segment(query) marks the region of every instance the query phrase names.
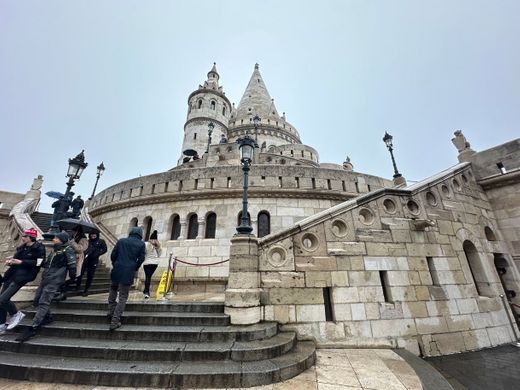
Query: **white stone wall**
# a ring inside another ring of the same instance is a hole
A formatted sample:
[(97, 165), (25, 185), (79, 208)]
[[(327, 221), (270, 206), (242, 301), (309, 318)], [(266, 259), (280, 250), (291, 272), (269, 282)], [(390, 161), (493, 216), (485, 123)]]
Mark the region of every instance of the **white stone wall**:
[[(352, 346), (380, 346), (405, 347), (425, 355), (447, 354), (503, 344), (514, 339), (499, 295), (504, 293), (493, 260), (493, 254), (505, 250), (504, 241), (489, 241), (484, 232), (485, 225), (497, 228), (495, 216), (485, 194), (474, 180), (469, 167), (464, 165), (440, 178), (414, 186), (409, 191), (391, 190), (348, 201), (298, 223), (296, 227), (261, 240), (259, 248), (263, 313), (265, 320), (279, 321), (287, 328), (296, 330), (301, 338), (311, 338), (324, 345), (330, 343)], [(467, 239), (477, 248), (477, 262), (471, 266), (462, 247)], [(325, 315), (324, 288), (329, 288), (333, 318), (327, 322)]]

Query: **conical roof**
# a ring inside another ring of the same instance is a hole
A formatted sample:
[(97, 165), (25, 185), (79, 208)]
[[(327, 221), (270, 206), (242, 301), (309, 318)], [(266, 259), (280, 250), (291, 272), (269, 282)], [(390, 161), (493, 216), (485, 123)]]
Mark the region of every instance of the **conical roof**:
[(264, 124), (267, 119), (276, 120), (274, 121), (281, 119), (274, 104), (274, 100), (271, 97), (263, 80), (259, 70), (259, 65), (255, 63), (255, 67), (253, 73), (246, 89), (238, 106), (236, 117), (237, 121), (244, 120), (244, 123), (257, 114), (261, 119)]

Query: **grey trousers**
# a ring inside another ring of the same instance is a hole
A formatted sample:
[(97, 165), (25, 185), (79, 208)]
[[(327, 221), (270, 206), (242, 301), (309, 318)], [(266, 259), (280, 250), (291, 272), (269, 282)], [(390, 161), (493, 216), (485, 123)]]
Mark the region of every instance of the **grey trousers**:
[(34, 304), (37, 305), (37, 310), (33, 319), (32, 326), (36, 327), (40, 326), (45, 317), (51, 316), (50, 310), (50, 306), (53, 299), (56, 293), (59, 289), (62, 284), (62, 281), (53, 280), (53, 279), (48, 280), (42, 279), (41, 283), (36, 291), (34, 299)]
[(13, 302), (12, 303), (10, 299), (19, 291), (22, 286), (14, 282), (5, 283), (1, 291), (0, 298), (0, 325), (5, 323), (8, 312), (12, 317), (17, 311), (17, 309)]
[(119, 322), (124, 311), (126, 303), (128, 298), (131, 285), (126, 285), (118, 283), (112, 283), (110, 289), (108, 299), (109, 316), (113, 317), (112, 318), (111, 323), (116, 324)]

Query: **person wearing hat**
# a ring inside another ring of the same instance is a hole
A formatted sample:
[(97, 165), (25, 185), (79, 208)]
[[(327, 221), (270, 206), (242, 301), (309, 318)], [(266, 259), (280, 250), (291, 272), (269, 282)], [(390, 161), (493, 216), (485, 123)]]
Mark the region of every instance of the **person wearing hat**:
[(109, 330), (113, 331), (121, 326), (121, 317), (124, 311), (130, 288), (133, 282), (135, 273), (144, 261), (145, 257), (145, 245), (142, 240), (143, 232), (140, 227), (131, 227), (128, 237), (118, 240), (111, 254), (112, 267), (111, 276), (111, 285), (108, 298), (108, 307), (109, 311), (107, 316), (111, 319)]
[(150, 236), (149, 241), (146, 242), (146, 251), (145, 260), (143, 264), (143, 267), (145, 275), (145, 284), (143, 294), (145, 299), (150, 299), (150, 287), (151, 279), (153, 274), (157, 268), (159, 263), (159, 258), (161, 255), (162, 249), (158, 240), (158, 233), (155, 229)]
[(42, 324), (52, 322), (52, 317), (50, 311), (50, 305), (56, 293), (64, 282), (68, 271), (70, 280), (74, 280), (76, 276), (76, 259), (75, 252), (69, 242), (69, 235), (65, 232), (59, 232), (53, 239), (54, 246), (53, 250), (42, 264), (43, 270), (41, 281), (39, 286), (35, 293), (34, 302), (33, 302), (37, 309), (30, 326), (26, 328), (22, 334), (14, 340), (21, 342), (25, 342), (35, 335)]
[[(37, 230), (33, 228), (29, 228), (23, 232), (21, 240), (22, 244), (16, 248), (14, 256), (5, 261), (9, 268), (5, 273), (3, 287), (0, 293), (0, 335), (17, 326), (24, 317), (25, 314), (17, 310), (16, 306), (10, 299), (26, 284), (34, 280), (39, 272), (40, 266), (45, 256), (45, 247), (40, 242), (36, 241), (38, 234)], [(7, 312), (10, 316), (10, 320), (9, 325), (6, 324)]]

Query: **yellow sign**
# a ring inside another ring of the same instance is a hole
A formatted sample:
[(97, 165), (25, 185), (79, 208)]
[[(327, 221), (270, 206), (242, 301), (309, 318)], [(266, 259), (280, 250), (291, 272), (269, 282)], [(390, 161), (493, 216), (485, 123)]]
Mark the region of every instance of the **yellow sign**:
[[(171, 286), (172, 282), (172, 273), (167, 271), (164, 271), (161, 277), (161, 279), (157, 289), (157, 297), (164, 295), (165, 289), (166, 285), (167, 287), (166, 291), (170, 291)], [(167, 276), (168, 278), (168, 283), (167, 280)]]

